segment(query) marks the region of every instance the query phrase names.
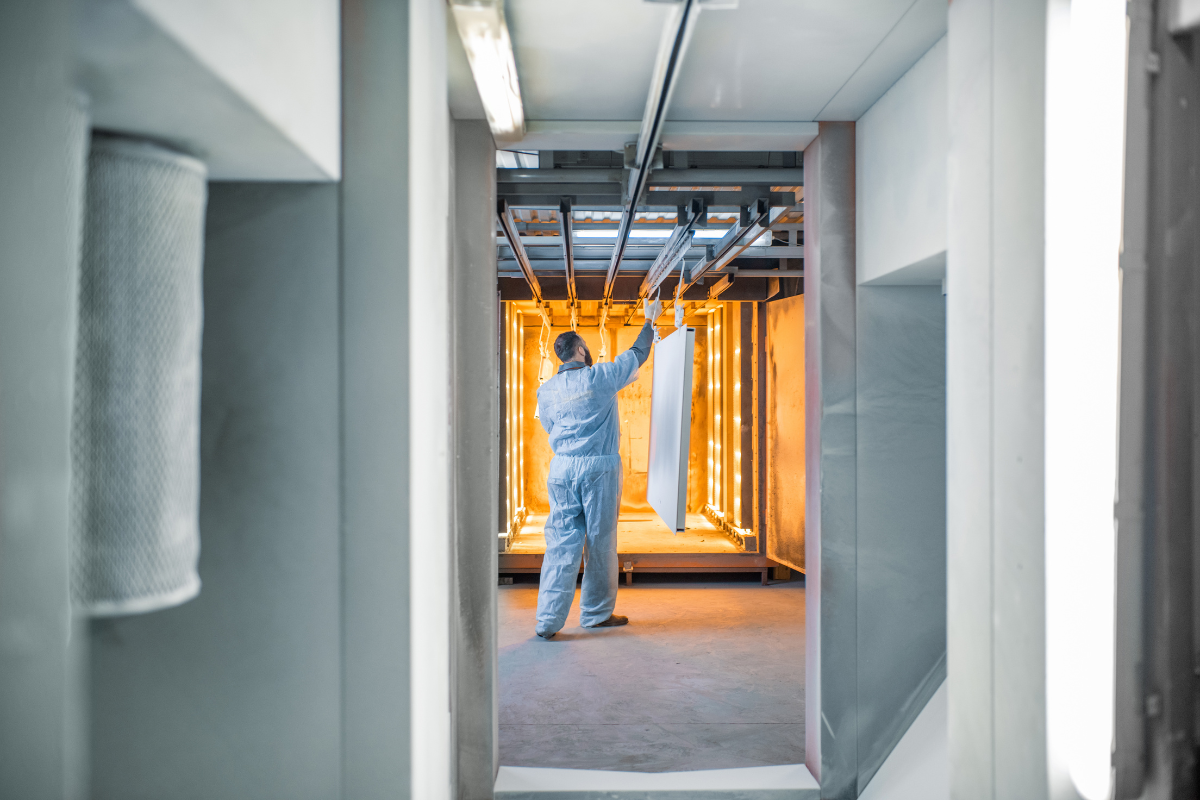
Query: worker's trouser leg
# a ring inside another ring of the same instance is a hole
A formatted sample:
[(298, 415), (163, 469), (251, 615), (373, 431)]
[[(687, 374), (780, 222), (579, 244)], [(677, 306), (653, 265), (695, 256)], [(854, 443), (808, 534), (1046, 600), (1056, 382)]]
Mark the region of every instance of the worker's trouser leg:
[(541, 635), (556, 632), (563, 627), (572, 602), (581, 558), (586, 550), (581, 596), (581, 625), (591, 626), (607, 620), (614, 610), (618, 583), (617, 544), (617, 523), (621, 496), (622, 466), (619, 455), (588, 457), (555, 457), (551, 464), (548, 481), (550, 512), (545, 528), (546, 551), (541, 570), (536, 629)]

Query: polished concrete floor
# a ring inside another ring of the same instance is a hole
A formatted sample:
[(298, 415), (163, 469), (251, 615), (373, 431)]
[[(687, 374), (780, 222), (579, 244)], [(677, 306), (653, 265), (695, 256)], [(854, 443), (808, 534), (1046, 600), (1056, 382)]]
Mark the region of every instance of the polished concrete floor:
[(631, 617), (628, 627), (589, 630), (579, 627), (578, 594), (566, 627), (551, 641), (535, 636), (536, 575), (518, 577), (530, 581), (500, 587), (499, 669), (500, 673), (499, 745), (501, 765), (659, 772), (803, 763), (804, 757), (804, 579), (794, 573), (795, 580), (763, 586), (740, 577), (717, 581), (710, 576), (645, 576), (632, 586), (620, 586), (616, 612)]
[[(742, 551), (701, 514), (691, 512), (687, 516), (687, 530), (675, 533), (652, 512), (623, 512), (618, 519), (618, 553), (737, 553)], [(510, 546), (509, 553), (545, 553), (544, 527), (548, 514), (531, 514)]]

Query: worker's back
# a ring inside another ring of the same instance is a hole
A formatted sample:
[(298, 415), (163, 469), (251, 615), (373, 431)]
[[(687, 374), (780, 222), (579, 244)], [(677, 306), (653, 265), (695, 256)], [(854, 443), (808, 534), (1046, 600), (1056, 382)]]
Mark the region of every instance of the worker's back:
[(580, 361), (562, 365), (559, 372), (539, 388), (537, 393), (540, 419), (549, 436), (549, 443), (556, 456), (591, 456), (619, 454), (620, 431), (617, 392), (635, 379), (638, 372), (638, 361), (634, 351), (626, 351), (612, 362), (586, 367)]

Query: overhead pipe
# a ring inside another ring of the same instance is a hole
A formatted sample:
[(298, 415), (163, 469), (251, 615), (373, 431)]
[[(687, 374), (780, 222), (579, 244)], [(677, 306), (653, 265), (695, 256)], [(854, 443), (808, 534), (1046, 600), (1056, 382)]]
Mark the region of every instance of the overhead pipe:
[(507, 203), (504, 199), (499, 199), (497, 207), (497, 215), (502, 230), (508, 242), (516, 260), (531, 290), (534, 300), (540, 308), (544, 303), (540, 285), (535, 275), (530, 260), (519, 235)]
[(672, 7), (662, 38), (637, 144), (633, 170), (629, 178), (629, 188), (627, 205), (624, 211), (606, 278), (603, 295), (605, 302), (610, 302), (615, 281), (629, 236), (635, 212), (648, 183), (654, 159), (662, 133), (667, 109), (681, 69), (683, 59), (699, 10), (699, 0), (684, 0)]

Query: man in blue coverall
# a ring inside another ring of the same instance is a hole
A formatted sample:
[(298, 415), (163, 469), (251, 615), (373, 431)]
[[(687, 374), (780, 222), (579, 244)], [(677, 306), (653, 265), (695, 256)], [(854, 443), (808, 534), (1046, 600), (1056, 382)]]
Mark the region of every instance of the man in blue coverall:
[(546, 551), (542, 565), (536, 619), (536, 634), (549, 640), (563, 627), (573, 599), (581, 557), (586, 552), (580, 602), (583, 627), (609, 627), (627, 624), (629, 618), (613, 614), (618, 584), (617, 529), (623, 473), (619, 451), (620, 431), (617, 392), (634, 381), (653, 344), (653, 322), (662, 311), (658, 300), (645, 306), (646, 322), (634, 344), (612, 362), (593, 365), (591, 354), (580, 336), (573, 331), (560, 334), (553, 347), (562, 363), (557, 374), (540, 387), (537, 394), (541, 421), (548, 434), (553, 456), (548, 475), (549, 516), (545, 526)]

